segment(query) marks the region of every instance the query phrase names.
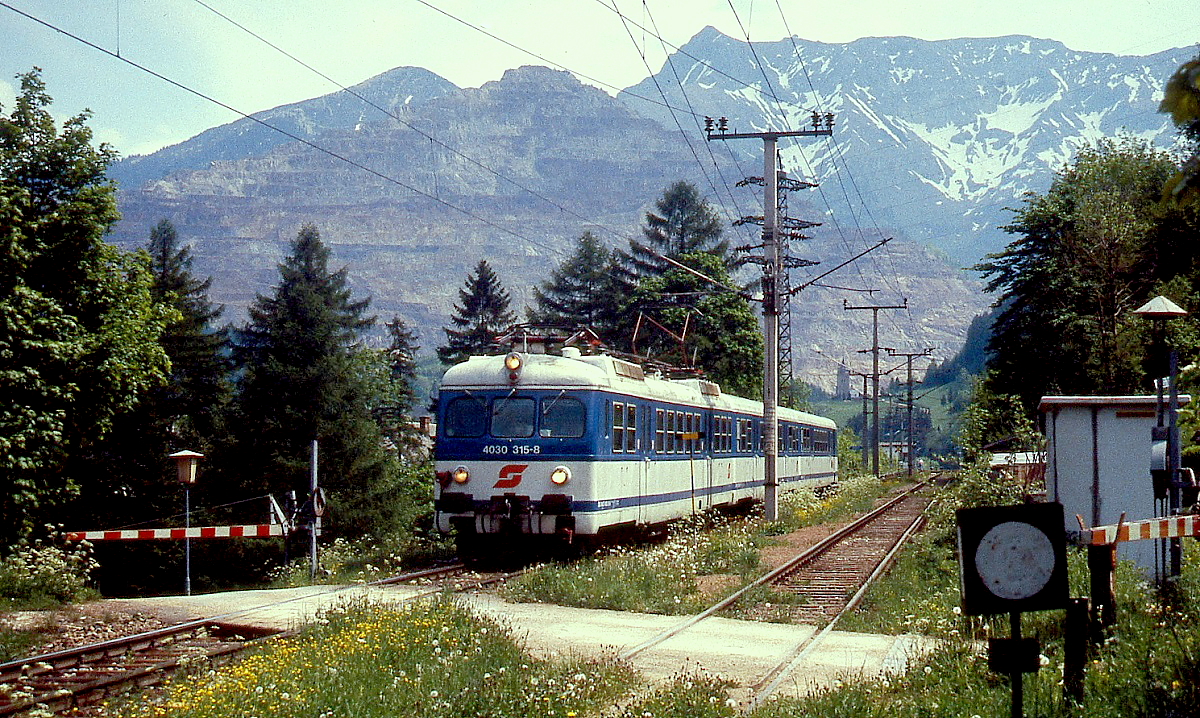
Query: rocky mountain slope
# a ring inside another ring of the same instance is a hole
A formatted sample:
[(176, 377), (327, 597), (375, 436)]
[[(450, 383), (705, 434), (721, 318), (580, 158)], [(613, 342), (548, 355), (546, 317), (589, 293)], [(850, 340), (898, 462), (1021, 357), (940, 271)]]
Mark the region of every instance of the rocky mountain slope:
[[(385, 319), (396, 313), (415, 327), (426, 349), (435, 347), (462, 282), (479, 257), (490, 259), (519, 307), (588, 229), (615, 246), (637, 236), (644, 212), (671, 182), (683, 178), (696, 184), (730, 219), (761, 212), (761, 195), (732, 185), (746, 174), (761, 174), (761, 144), (750, 141), (705, 144), (696, 116), (672, 116), (649, 80), (615, 99), (561, 71), (525, 66), (477, 89), (463, 89), (418, 68), (397, 68), (353, 88), (389, 115), (344, 92), (282, 107), (207, 132), (149, 156), (128, 158), (115, 167), (123, 216), (113, 239), (126, 248), (144, 245), (152, 224), (169, 217), (193, 248), (198, 273), (214, 275), (213, 297), (238, 321), (247, 303), (278, 281), (275, 266), (302, 223), (315, 222), (359, 295), (372, 295), (374, 310)], [(755, 46), (779, 103), (711, 68), (753, 84), (763, 76), (736, 77), (756, 67), (746, 45), (706, 29), (683, 49), (705, 63), (680, 55), (658, 75), (670, 106), (728, 118), (740, 130), (806, 126), (810, 107), (837, 113), (834, 139), (781, 143), (784, 164), (798, 177), (820, 180), (821, 188), (792, 195), (791, 215), (823, 222), (794, 253), (823, 263), (797, 274), (797, 281), (817, 275), (888, 235), (896, 241), (801, 293), (793, 303), (796, 371), (813, 382), (832, 387), (835, 357), (862, 365), (871, 312), (843, 312), (841, 302), (894, 304), (906, 296), (910, 310), (881, 313), (883, 343), (903, 351), (932, 345), (944, 357), (960, 343), (970, 320), (987, 303), (974, 276), (959, 269), (1006, 240), (995, 228), (1025, 189), (1042, 189), (1079, 141), (1112, 132), (1122, 120), (1141, 135), (1168, 138), (1164, 118), (1152, 112), (1155, 91), (1178, 63), (1170, 52), (1142, 59), (1083, 55), (1056, 43), (1020, 38), (927, 42), (895, 37), (837, 45), (787, 41)], [(757, 227), (730, 228), (735, 245), (756, 243)], [(274, 125), (312, 144), (295, 141), (265, 125)]]
[[(663, 103), (729, 119), (730, 127), (742, 132), (807, 128), (812, 109), (836, 114), (833, 141), (780, 141), (783, 164), (826, 184), (827, 208), (842, 225), (885, 226), (946, 253), (963, 267), (1006, 245), (1008, 236), (998, 230), (1026, 191), (1042, 191), (1078, 148), (1100, 137), (1126, 133), (1170, 146), (1176, 134), (1167, 117), (1156, 111), (1167, 78), (1196, 51), (1185, 48), (1140, 57), (1078, 52), (1055, 41), (1019, 36), (928, 41), (904, 37), (866, 38), (838, 45), (795, 39), (749, 45), (708, 27), (680, 49), (656, 76), (628, 89), (621, 97), (639, 112), (673, 127), (676, 119)], [(731, 150), (752, 163), (761, 149), (738, 141)]]

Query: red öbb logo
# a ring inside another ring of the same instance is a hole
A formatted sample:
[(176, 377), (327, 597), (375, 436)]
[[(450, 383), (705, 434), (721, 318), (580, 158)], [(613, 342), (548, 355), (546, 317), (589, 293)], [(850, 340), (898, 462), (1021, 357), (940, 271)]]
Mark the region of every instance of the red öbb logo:
[(529, 466), (526, 464), (511, 464), (501, 468), (499, 472), (499, 479), (494, 486), (494, 488), (501, 489), (514, 488), (520, 484), (523, 478), (523, 471)]

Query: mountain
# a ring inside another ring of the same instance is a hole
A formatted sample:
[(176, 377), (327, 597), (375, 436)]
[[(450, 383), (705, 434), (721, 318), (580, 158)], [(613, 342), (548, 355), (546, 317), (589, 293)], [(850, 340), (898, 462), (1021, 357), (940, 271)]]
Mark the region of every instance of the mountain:
[(263, 154), (293, 140), (291, 136), (310, 140), (327, 130), (352, 128), (372, 113), (380, 113), (379, 107), (394, 113), (413, 103), (419, 104), (459, 90), (454, 84), (423, 68), (401, 67), (380, 74), (352, 88), (353, 92), (338, 92), (314, 99), (281, 106), (208, 130), (185, 142), (165, 148), (150, 155), (126, 158), (115, 164), (109, 174), (123, 187), (134, 187), (179, 171), (203, 168), (217, 160), (236, 160)]
[[(672, 56), (657, 75), (627, 89), (620, 97), (640, 113), (672, 127), (682, 113), (667, 108), (693, 108), (698, 114), (728, 117), (730, 129), (745, 132), (807, 128), (812, 110), (836, 115), (833, 140), (780, 141), (783, 165), (799, 169), (826, 185), (827, 208), (842, 225), (884, 226), (941, 251), (961, 266), (973, 264), (984, 254), (1000, 250), (1010, 238), (996, 228), (1007, 223), (1025, 191), (1046, 191), (1053, 176), (1086, 143), (1125, 132), (1170, 147), (1177, 136), (1169, 118), (1156, 112), (1167, 78), (1196, 51), (1178, 48), (1143, 57), (1073, 51), (1059, 42), (1020, 36), (927, 41), (905, 37), (867, 38), (837, 45), (792, 38), (750, 46), (710, 27), (702, 31)], [(761, 148), (742, 140), (728, 143), (743, 162), (760, 161)]]
[[(970, 321), (987, 307), (977, 277), (960, 269), (1007, 241), (997, 228), (1026, 189), (1043, 190), (1080, 142), (1126, 125), (1141, 136), (1171, 139), (1165, 119), (1154, 112), (1156, 90), (1188, 53), (1132, 58), (1072, 52), (1059, 43), (1022, 38), (926, 42), (905, 38), (867, 39), (837, 46), (788, 40), (754, 46), (779, 103), (745, 86), (762, 80), (749, 47), (708, 28), (691, 40), (657, 76), (663, 95), (649, 79), (614, 98), (567, 73), (542, 67), (520, 67), (479, 88), (460, 88), (419, 68), (397, 68), (351, 88), (387, 114), (344, 91), (289, 105), (207, 131), (186, 142), (114, 166), (123, 218), (112, 237), (122, 247), (144, 246), (151, 226), (168, 217), (193, 249), (198, 274), (214, 276), (212, 295), (238, 322), (256, 293), (267, 293), (278, 278), (276, 267), (302, 223), (315, 222), (358, 296), (369, 295), (381, 320), (397, 314), (416, 329), (426, 351), (437, 345), (462, 283), (479, 258), (489, 259), (520, 308), (587, 229), (616, 247), (639, 235), (644, 213), (671, 183), (681, 178), (696, 184), (730, 220), (761, 212), (761, 195), (733, 185), (747, 174), (762, 174), (761, 142), (705, 142), (696, 117), (666, 108), (694, 107), (697, 115), (726, 116), (734, 129), (757, 131), (808, 125), (810, 107), (836, 113), (834, 137), (780, 142), (782, 158), (794, 177), (818, 181), (822, 186), (790, 195), (790, 215), (821, 222), (792, 253), (822, 264), (794, 274), (795, 283), (806, 282), (888, 236), (895, 241), (797, 294), (792, 304), (797, 374), (832, 389), (835, 359), (865, 366), (859, 350), (870, 340), (870, 312), (844, 311), (840, 304), (896, 304), (907, 298), (908, 310), (881, 312), (881, 342), (902, 351), (931, 346), (944, 358), (960, 347)], [(758, 229), (751, 225), (729, 229), (734, 244), (755, 244)]]

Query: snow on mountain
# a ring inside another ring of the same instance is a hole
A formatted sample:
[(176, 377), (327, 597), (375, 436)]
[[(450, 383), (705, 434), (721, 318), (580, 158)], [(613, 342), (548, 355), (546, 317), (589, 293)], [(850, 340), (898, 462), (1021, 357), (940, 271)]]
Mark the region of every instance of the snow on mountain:
[[(882, 228), (924, 242), (965, 266), (1002, 247), (1010, 238), (996, 227), (1006, 224), (1024, 192), (1047, 190), (1053, 176), (1083, 145), (1124, 132), (1169, 148), (1177, 136), (1167, 117), (1156, 112), (1165, 81), (1195, 50), (1183, 48), (1140, 57), (1074, 51), (1057, 41), (1018, 36), (930, 41), (903, 37), (867, 38), (844, 44), (827, 44), (795, 38), (749, 45), (708, 27), (674, 54), (658, 75), (630, 88), (620, 97), (639, 112), (674, 128), (673, 112), (685, 121), (679, 108), (692, 107), (699, 114), (728, 117), (731, 130), (746, 132), (805, 128), (812, 110), (836, 114), (833, 139), (781, 141), (781, 157), (792, 173), (831, 187), (812, 200), (812, 211), (832, 215), (832, 231)], [(743, 166), (758, 166), (761, 147), (751, 142), (729, 143)]]

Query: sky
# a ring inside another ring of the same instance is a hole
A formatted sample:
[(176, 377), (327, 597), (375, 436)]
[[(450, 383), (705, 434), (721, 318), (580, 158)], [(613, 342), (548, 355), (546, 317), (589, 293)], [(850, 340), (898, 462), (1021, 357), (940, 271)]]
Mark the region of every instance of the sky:
[[(788, 36), (838, 44), (863, 37), (908, 36), (929, 40), (1018, 34), (1060, 41), (1074, 50), (1141, 56), (1200, 43), (1200, 0), (929, 0), (921, 3), (898, 0), (499, 0), (0, 0), (0, 104), (7, 114), (20, 83), (15, 76), (40, 66), (56, 116), (64, 119), (88, 108), (96, 138), (115, 147), (123, 156), (151, 152), (242, 116), (150, 74), (147, 69), (247, 114), (334, 91), (339, 88), (279, 49), (347, 87), (399, 65), (422, 66), (465, 88), (501, 78), (505, 70), (527, 64), (558, 65), (611, 92), (635, 84), (663, 66), (663, 41), (679, 47), (709, 24), (737, 40), (776, 41)], [(76, 37), (67, 36), (15, 11), (23, 12)]]

